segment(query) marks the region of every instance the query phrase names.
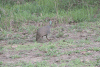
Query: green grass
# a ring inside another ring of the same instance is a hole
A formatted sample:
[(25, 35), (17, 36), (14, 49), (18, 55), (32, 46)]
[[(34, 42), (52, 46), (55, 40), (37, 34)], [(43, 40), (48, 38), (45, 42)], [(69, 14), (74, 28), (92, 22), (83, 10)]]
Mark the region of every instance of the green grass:
[(0, 65), (4, 64), (2, 63), (4, 62), (0, 61)]
[(86, 49), (88, 50), (93, 51), (100, 51), (100, 47), (95, 47), (91, 48)]
[[(73, 60), (68, 63), (69, 66), (75, 67), (80, 66), (81, 67), (82, 66), (93, 67), (94, 67), (93, 62), (89, 62), (85, 61), (85, 63), (81, 61), (81, 60), (77, 58), (78, 59)], [(89, 65), (90, 66), (88, 66), (88, 65)]]
[(81, 39), (82, 40), (78, 40), (78, 43), (83, 44), (89, 44), (93, 43), (89, 40)]
[(14, 49), (18, 51), (19, 50), (30, 50), (36, 48), (31, 44), (27, 44), (29, 45), (18, 45), (18, 47)]
[(0, 43), (0, 53), (3, 54), (4, 47), (3, 46), (2, 47)]
[(100, 36), (95, 39), (96, 42), (100, 42)]
[(9, 39), (8, 44), (15, 44), (24, 43), (26, 42), (22, 39), (13, 39), (15, 40), (10, 40)]
[(59, 32), (56, 36), (58, 38), (62, 37), (64, 34), (63, 32)]
[(14, 56), (10, 56), (9, 58), (16, 59), (17, 58), (21, 58), (21, 56), (17, 55), (12, 55)]
[[(23, 62), (19, 62), (15, 64), (6, 64), (5, 67), (10, 66), (16, 67), (16, 66), (29, 67), (51, 67), (49, 66), (55, 67), (59, 67), (57, 66), (61, 67), (68, 66), (75, 67), (80, 66), (84, 66), (91, 67), (89, 66), (94, 67), (96, 67), (94, 65), (96, 64), (92, 64), (97, 62), (91, 62), (93, 61), (89, 62), (85, 61), (83, 62), (79, 59), (78, 58), (70, 61), (69, 60), (67, 65), (66, 63), (67, 62), (62, 60), (62, 63), (61, 61), (59, 65), (58, 65), (55, 63), (50, 64), (46, 62), (48, 61), (44, 61), (33, 63), (35, 64)], [(98, 66), (100, 64), (95, 65)], [(84, 64), (84, 62), (85, 62), (85, 63)], [(2, 66), (1, 65), (1, 67), (2, 67)]]
[[(50, 18), (54, 17), (55, 19), (56, 17), (60, 24), (61, 23), (65, 22), (67, 23), (72, 21), (80, 23), (79, 22), (87, 21), (91, 21), (92, 18), (92, 21), (97, 20), (93, 18), (93, 17), (98, 9), (98, 5), (93, 6), (95, 7), (90, 7), (87, 5), (83, 6), (85, 5), (81, 5), (81, 8), (79, 8), (80, 4), (78, 7), (78, 5), (73, 7), (72, 9), (68, 10), (67, 9), (67, 14), (66, 11), (66, 10), (59, 7), (63, 5), (59, 4), (56, 4), (60, 2), (58, 1), (53, 1), (52, 3), (52, 0), (44, 1), (39, 1), (41, 0), (33, 2), (28, 2), (18, 5), (19, 4), (14, 4), (13, 6), (9, 4), (5, 5), (2, 9), (0, 13), (1, 15), (2, 13), (1, 18), (1, 22), (3, 23), (0, 23), (0, 28), (4, 29), (9, 30), (9, 27), (11, 31), (12, 28), (10, 27), (17, 28), (21, 28), (19, 27), (23, 24), (21, 23), (27, 23), (29, 21), (33, 21), (38, 22), (43, 21), (44, 23), (44, 19), (48, 17)], [(69, 4), (65, 4), (69, 6), (68, 8), (71, 6)], [(74, 3), (71, 1), (67, 1), (67, 3), (71, 2)], [(65, 2), (61, 2), (59, 3), (63, 3)], [(57, 14), (58, 12), (58, 16)], [(45, 21), (47, 21), (46, 19)], [(11, 23), (12, 21), (12, 25)], [(59, 10), (56, 10), (57, 9)], [(99, 16), (98, 17), (99, 19)]]
[[(96, 60), (92, 61), (86, 61), (89, 59), (83, 60), (85, 59), (80, 59), (80, 57), (85, 57), (93, 55), (92, 51), (96, 52), (100, 52), (100, 48), (98, 47), (89, 48), (83, 49), (84, 46), (85, 48), (85, 45), (89, 45), (93, 44), (93, 41), (91, 41), (91, 39), (81, 39), (79, 40), (71, 38), (69, 39), (67, 35), (64, 37), (63, 37), (65, 33), (62, 32), (67, 30), (65, 29), (68, 29), (67, 33), (73, 33), (75, 34), (84, 32), (84, 31), (91, 35), (91, 34), (95, 32), (97, 35), (92, 36), (96, 38), (94, 41), (97, 42), (99, 42), (100, 41), (100, 37), (96, 37), (99, 35), (99, 31), (100, 23), (100, 13), (98, 12), (99, 4), (99, 0), (97, 1), (92, 0), (90, 1), (85, 0), (84, 2), (83, 0), (80, 2), (81, 1), (71, 0), (62, 0), (64, 1), (56, 0), (57, 1), (50, 0), (46, 0), (40, 1), (42, 0), (37, 0), (33, 1), (29, 0), (31, 2), (29, 2), (26, 0), (20, 4), (18, 4), (10, 0), (6, 2), (4, 1), (1, 2), (0, 3), (0, 44), (1, 42), (0, 47), (0, 54), (6, 54), (6, 52), (11, 51), (19, 51), (18, 56), (17, 54), (13, 55), (12, 55), (8, 58), (13, 60), (18, 59), (19, 59), (23, 57), (22, 55), (28, 56), (29, 55), (25, 55), (27, 52), (28, 51), (33, 51), (32, 57), (42, 57), (42, 61), (35, 62), (31, 62), (19, 61), (15, 63), (6, 63), (2, 61), (0, 61), (0, 67), (42, 67), (63, 67), (67, 66), (72, 67), (82, 67), (80, 66), (88, 67), (92, 67), (99, 66), (100, 64), (100, 57), (92, 58)], [(69, 22), (73, 22), (71, 23), (78, 22), (74, 25), (71, 25), (71, 26), (67, 28), (65, 27), (53, 28), (52, 31), (55, 31), (59, 33), (55, 35), (58, 37), (58, 40), (59, 41), (54, 42), (54, 41), (43, 43), (37, 43), (34, 39), (33, 42), (28, 44), (27, 44), (25, 39), (29, 38), (30, 39), (32, 38), (33, 40), (35, 37), (36, 31), (39, 26), (37, 25), (41, 24), (40, 22), (44, 23), (43, 24), (47, 23), (49, 19), (53, 18), (53, 27), (55, 26), (55, 22), (56, 20), (58, 25), (60, 23), (68, 25)], [(59, 57), (65, 55), (66, 57), (68, 56), (77, 55), (78, 54), (77, 58), (71, 59), (63, 59)], [(3, 43), (1, 41), (7, 41), (7, 45), (6, 45)], [(94, 16), (96, 13), (98, 13), (97, 14), (97, 18), (94, 18)], [(49, 63), (49, 60), (53, 62), (54, 63)], [(77, 48), (79, 48), (79, 50), (73, 50)], [(58, 60), (54, 60), (55, 58), (60, 59)], [(61, 38), (64, 38), (61, 40), (59, 40)], [(53, 61), (51, 59), (53, 58), (54, 58)], [(3, 2), (5, 3), (3, 4), (2, 2)], [(32, 36), (32, 37), (30, 36), (31, 34)], [(82, 54), (83, 51), (83, 56)]]

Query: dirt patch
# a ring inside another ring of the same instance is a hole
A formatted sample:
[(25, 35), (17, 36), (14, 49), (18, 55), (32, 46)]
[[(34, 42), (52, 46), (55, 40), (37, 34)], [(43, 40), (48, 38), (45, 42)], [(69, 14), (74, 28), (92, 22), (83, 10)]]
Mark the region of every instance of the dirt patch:
[[(51, 63), (49, 64), (55, 63), (59, 65), (60, 62), (61, 64), (61, 60), (66, 61), (67, 64), (68, 62), (77, 58), (80, 58), (82, 62), (88, 61), (86, 62), (94, 61), (97, 59), (94, 57), (100, 56), (100, 50), (98, 49), (94, 49), (94, 47), (100, 47), (100, 42), (95, 42), (94, 36), (95, 38), (97, 34), (96, 34), (97, 32), (95, 31), (94, 33), (94, 30), (88, 29), (83, 29), (80, 31), (76, 31), (78, 30), (77, 28), (73, 29), (72, 30), (72, 26), (73, 26), (75, 25), (71, 25), (61, 24), (63, 25), (59, 25), (56, 27), (52, 27), (51, 34), (50, 33), (49, 38), (53, 39), (50, 42), (52, 43), (59, 42), (61, 40), (68, 41), (68, 44), (70, 41), (67, 40), (73, 40), (73, 42), (75, 45), (69, 46), (71, 47), (62, 48), (62, 49), (57, 46), (59, 51), (64, 52), (73, 52), (70, 54), (65, 54), (58, 56), (47, 56), (46, 57), (45, 52), (41, 51), (37, 49), (36, 51), (35, 49), (29, 50), (21, 50), (17, 51), (13, 50), (15, 48), (10, 49), (6, 49), (5, 51), (1, 51), (4, 53), (0, 54), (0, 62), (1, 60), (4, 64), (9, 63), (16, 63), (21, 61), (29, 63), (28, 62), (34, 63), (33, 64), (37, 62), (40, 62), (45, 60), (49, 63)], [(32, 34), (26, 35), (28, 33), (18, 33), (24, 36), (23, 37), (27, 36), (25, 40), (26, 40), (26, 42), (20, 45), (26, 45), (30, 44), (34, 45), (35, 43), (35, 37), (31, 37), (36, 35), (34, 34), (36, 33)], [(6, 47), (4, 46), (8, 47), (12, 45), (7, 45), (7, 43), (10, 39), (8, 40), (0, 40), (0, 42), (1, 46)], [(63, 33), (61, 37), (56, 37), (59, 32), (62, 32)], [(45, 42), (40, 44), (48, 43), (49, 41), (46, 40), (44, 36), (43, 42), (44, 41)], [(89, 48), (93, 48), (93, 51), (92, 49), (90, 50)], [(38, 27), (38, 24), (34, 24), (37, 25)], [(77, 51), (78, 49), (79, 51), (79, 52)], [(11, 57), (15, 56), (14, 57), (14, 58)], [(16, 49), (16, 46), (14, 46), (15, 47)], [(72, 44), (71, 42), (70, 45), (71, 44)], [(60, 27), (62, 28), (59, 28)], [(79, 46), (76, 46), (77, 45)], [(84, 51), (81, 51), (82, 50)], [(86, 50), (88, 51), (85, 51)], [(48, 59), (45, 59), (46, 58)]]

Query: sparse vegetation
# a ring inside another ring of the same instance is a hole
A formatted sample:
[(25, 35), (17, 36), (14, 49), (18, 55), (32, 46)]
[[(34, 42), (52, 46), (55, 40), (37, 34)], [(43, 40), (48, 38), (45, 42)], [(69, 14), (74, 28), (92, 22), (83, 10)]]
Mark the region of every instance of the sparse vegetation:
[(13, 59), (20, 58), (21, 58), (21, 56), (15, 55), (10, 57), (8, 57)]
[(4, 63), (0, 61), (0, 65), (2, 65)]
[[(100, 1), (98, 0), (0, 0), (0, 67), (98, 67), (100, 64), (100, 17)], [(43, 43), (40, 43), (36, 42), (36, 33), (38, 28), (43, 26), (47, 25), (47, 21), (48, 23), (51, 18), (52, 22), (52, 25), (51, 34), (48, 36), (52, 39), (49, 41), (45, 40), (45, 37)]]

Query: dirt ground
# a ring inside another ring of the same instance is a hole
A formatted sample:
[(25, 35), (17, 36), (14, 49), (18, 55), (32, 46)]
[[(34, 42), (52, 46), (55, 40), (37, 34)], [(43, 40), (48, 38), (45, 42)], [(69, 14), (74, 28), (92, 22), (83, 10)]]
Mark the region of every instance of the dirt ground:
[[(100, 50), (96, 51), (97, 50), (89, 50), (89, 48), (100, 47), (100, 42), (98, 41), (94, 41), (98, 38), (96, 37), (99, 37), (99, 33), (94, 29), (88, 28), (88, 27), (84, 29), (82, 29), (78, 27), (77, 28), (77, 24), (73, 25), (75, 24), (59, 24), (55, 26), (54, 25), (51, 29), (51, 32), (49, 36), (49, 38), (53, 39), (49, 41), (48, 42), (44, 36), (43, 41), (44, 42), (39, 44), (43, 45), (45, 43), (49, 44), (47, 43), (52, 42), (50, 43), (60, 42), (58, 41), (63, 40), (63, 42), (67, 42), (65, 41), (69, 42), (66, 40), (73, 40), (73, 43), (78, 45), (80, 47), (75, 47), (76, 45), (75, 46), (73, 45), (69, 47), (65, 48), (61, 48), (57, 46), (56, 46), (59, 51), (61, 52), (65, 52), (85, 50), (85, 49), (88, 51), (74, 52), (70, 54), (63, 54), (59, 56), (47, 56), (44, 54), (46, 53), (37, 49), (25, 50), (20, 50), (16, 51), (15, 48), (17, 48), (17, 45), (8, 45), (8, 43), (7, 42), (11, 39), (5, 40), (0, 40), (0, 43), (2, 47), (11, 47), (11, 49), (9, 48), (5, 49), (7, 48), (2, 49), (4, 50), (0, 52), (0, 61), (4, 62), (3, 63), (3, 64), (7, 64), (11, 63), (14, 64), (21, 61), (24, 62), (28, 63), (30, 62), (34, 64), (37, 62), (40, 62), (44, 60), (44, 58), (50, 58), (46, 60), (49, 64), (51, 64), (55, 63), (59, 65), (61, 60), (69, 60), (65, 62), (68, 63), (68, 61), (73, 60), (77, 58), (81, 59), (82, 62), (88, 61), (86, 62), (95, 61), (96, 61), (96, 58), (94, 57), (98, 57), (96, 56), (100, 57)], [(35, 38), (36, 33), (27, 35), (24, 35), (23, 33), (19, 33), (21, 34), (21, 36), (25, 37), (23, 36), (27, 36), (29, 37), (24, 40), (27, 42), (23, 43), (18, 44), (20, 45), (26, 45), (30, 44), (34, 45), (36, 43)], [(22, 57), (14, 58), (14, 59), (10, 57), (14, 55), (19, 55)], [(63, 33), (62, 35), (58, 35), (58, 38), (57, 35), (59, 32)], [(92, 55), (86, 55), (87, 53), (90, 54)], [(74, 29), (73, 26), (76, 26)], [(81, 67), (85, 67), (87, 66), (83, 66)], [(66, 67), (68, 67), (67, 65)], [(92, 24), (93, 26), (93, 23)], [(87, 56), (84, 56), (85, 55)]]

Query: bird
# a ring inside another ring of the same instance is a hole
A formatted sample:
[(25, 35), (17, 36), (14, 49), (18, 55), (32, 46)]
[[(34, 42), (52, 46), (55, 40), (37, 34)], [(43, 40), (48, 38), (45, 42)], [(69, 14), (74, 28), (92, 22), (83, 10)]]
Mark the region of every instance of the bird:
[(37, 30), (36, 37), (36, 41), (37, 41), (41, 38), (43, 38), (43, 36), (46, 36), (47, 40), (49, 40), (51, 39), (48, 39), (47, 35), (50, 33), (50, 30), (52, 22), (50, 19), (49, 24), (49, 25), (42, 27)]

